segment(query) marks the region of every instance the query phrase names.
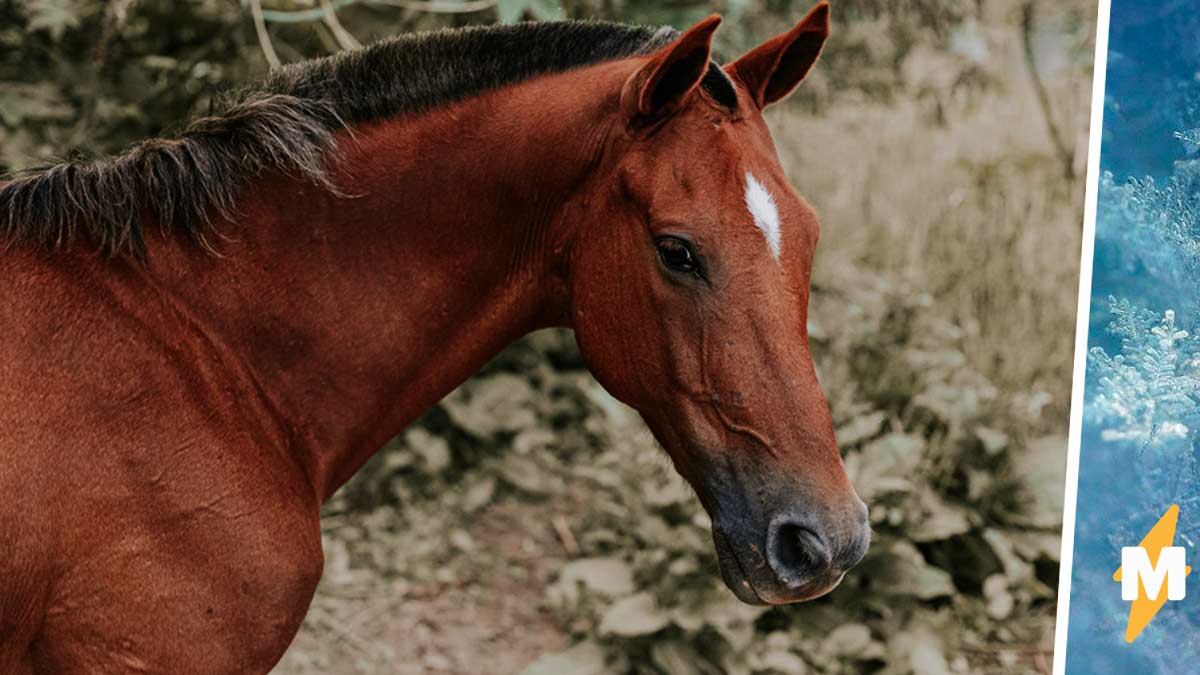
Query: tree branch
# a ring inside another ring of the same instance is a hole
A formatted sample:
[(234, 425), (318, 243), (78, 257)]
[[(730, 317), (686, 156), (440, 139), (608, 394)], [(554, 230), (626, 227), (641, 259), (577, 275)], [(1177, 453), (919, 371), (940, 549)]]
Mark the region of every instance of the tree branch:
[[(467, 0), (460, 2), (453, 0), (330, 0), (331, 7), (335, 10), (362, 2), (370, 4), (383, 5), (430, 13), (453, 14), (475, 13), (493, 8), (497, 5), (497, 0)], [(282, 10), (262, 9), (265, 20), (272, 23), (301, 23), (322, 20), (327, 16), (324, 7), (303, 10)]]
[(250, 0), (250, 6), (258, 40), (264, 56), (270, 65), (271, 69), (281, 68), (282, 64), (272, 45), (270, 37), (267, 31), (261, 0)]
[(361, 43), (347, 30), (343, 26), (338, 19), (333, 6), (331, 0), (321, 0), (321, 7), (324, 12), (324, 22), (342, 49), (357, 49), (362, 47)]
[(1022, 16), (1021, 23), (1024, 58), (1046, 126), (1057, 154), (1063, 163), (1066, 177), (1070, 179), (1075, 177), (1073, 152), (1063, 139), (1055, 119), (1048, 92), (1037, 68), (1033, 43), (1033, 35), (1035, 23), (1033, 0), (1026, 0), (1022, 6)]

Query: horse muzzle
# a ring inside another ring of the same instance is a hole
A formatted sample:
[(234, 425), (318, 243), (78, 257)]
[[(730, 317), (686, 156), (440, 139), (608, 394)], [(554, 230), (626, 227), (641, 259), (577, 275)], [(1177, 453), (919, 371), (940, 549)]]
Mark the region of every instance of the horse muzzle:
[(791, 509), (773, 514), (762, 523), (743, 518), (714, 518), (713, 535), (723, 580), (738, 598), (750, 604), (771, 605), (806, 601), (822, 596), (835, 588), (848, 570), (858, 563), (866, 553), (871, 535), (865, 506), (855, 495), (850, 513), (840, 519), (819, 518)]

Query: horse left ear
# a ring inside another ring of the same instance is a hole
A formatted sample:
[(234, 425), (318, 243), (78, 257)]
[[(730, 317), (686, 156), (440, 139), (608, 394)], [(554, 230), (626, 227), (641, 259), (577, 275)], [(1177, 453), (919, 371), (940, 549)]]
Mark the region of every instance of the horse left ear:
[(627, 80), (622, 93), (622, 105), (632, 118), (646, 120), (659, 119), (677, 110), (700, 82), (709, 67), (712, 37), (721, 20), (719, 15), (712, 15), (690, 28), (676, 40), (653, 55), (650, 60)]
[(778, 36), (752, 50), (733, 63), (726, 67), (727, 74), (745, 85), (757, 105), (761, 109), (787, 96), (802, 82), (818, 58), (829, 32), (829, 2), (822, 1), (812, 8), (796, 26), (788, 32)]

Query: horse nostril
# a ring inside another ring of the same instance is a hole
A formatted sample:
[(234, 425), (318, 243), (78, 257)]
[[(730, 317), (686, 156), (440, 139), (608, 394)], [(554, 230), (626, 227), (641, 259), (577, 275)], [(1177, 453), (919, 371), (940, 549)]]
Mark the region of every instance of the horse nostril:
[(810, 580), (815, 576), (824, 576), (830, 566), (831, 558), (828, 546), (814, 531), (789, 519), (783, 518), (772, 521), (768, 535), (768, 562), (780, 581), (789, 586), (797, 586)]

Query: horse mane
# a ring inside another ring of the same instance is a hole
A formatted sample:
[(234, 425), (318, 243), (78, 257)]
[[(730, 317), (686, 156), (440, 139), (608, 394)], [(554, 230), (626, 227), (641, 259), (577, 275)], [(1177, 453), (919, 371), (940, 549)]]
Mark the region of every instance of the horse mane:
[[(286, 66), (270, 74), (264, 82), (222, 98), (211, 115), (193, 121), (176, 139), (147, 139), (119, 156), (92, 161), (76, 161), (25, 171), (0, 184), (0, 245), (24, 242), (57, 250), (83, 238), (107, 255), (146, 256), (142, 215), (153, 212), (164, 231), (181, 231), (209, 250), (213, 215), (231, 216), (241, 187), (265, 170), (280, 170), (331, 189), (326, 162), (337, 153), (335, 133), (354, 124), (426, 111), (538, 76), (652, 52), (678, 37), (674, 29), (595, 22), (566, 21), (466, 28), (402, 35), (362, 49)], [(712, 64), (701, 86), (720, 104), (736, 109), (736, 92), (717, 66)]]

